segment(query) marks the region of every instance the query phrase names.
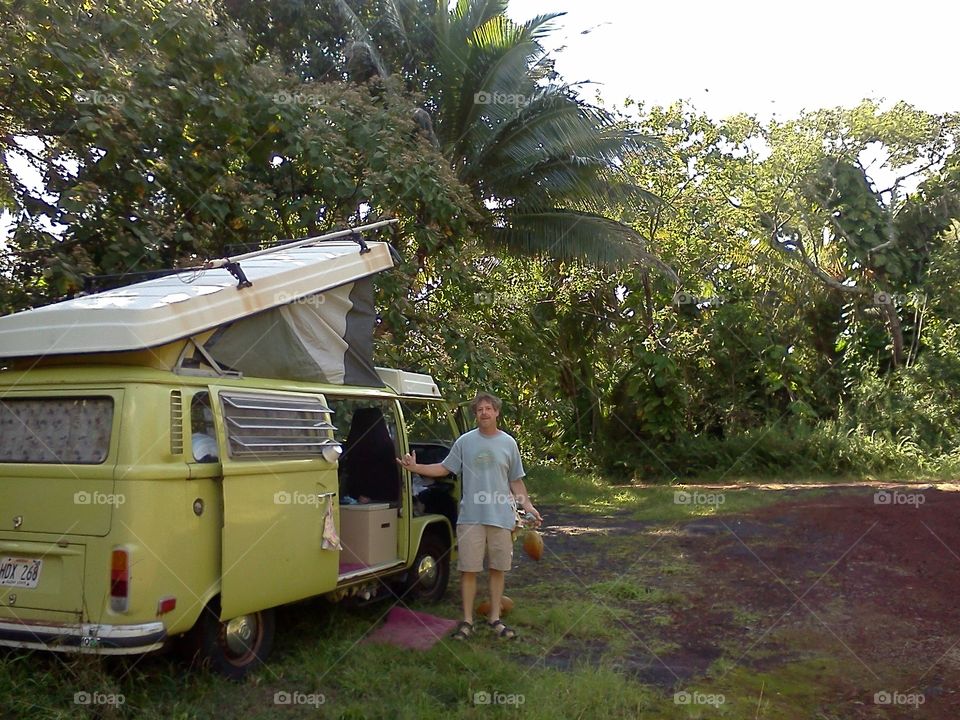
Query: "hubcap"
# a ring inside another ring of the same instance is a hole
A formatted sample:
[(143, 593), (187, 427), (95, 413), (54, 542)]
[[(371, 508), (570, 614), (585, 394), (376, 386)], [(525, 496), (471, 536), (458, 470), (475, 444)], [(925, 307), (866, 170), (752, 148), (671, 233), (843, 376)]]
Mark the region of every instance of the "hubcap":
[(235, 655), (239, 656), (249, 652), (252, 644), (256, 635), (257, 626), (257, 622), (254, 616), (250, 615), (245, 615), (231, 620), (226, 623), (225, 634), (225, 640), (228, 650)]
[(436, 581), (438, 570), (435, 559), (428, 555), (422, 558), (417, 569), (418, 579), (421, 584), (427, 586), (431, 585)]

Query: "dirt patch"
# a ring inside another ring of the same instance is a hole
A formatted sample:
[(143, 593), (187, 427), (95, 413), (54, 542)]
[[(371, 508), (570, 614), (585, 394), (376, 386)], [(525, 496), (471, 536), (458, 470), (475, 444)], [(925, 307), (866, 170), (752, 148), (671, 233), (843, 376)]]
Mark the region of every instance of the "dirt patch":
[[(603, 661), (635, 679), (670, 691), (699, 679), (721, 684), (739, 669), (772, 674), (793, 664), (824, 658), (837, 671), (825, 671), (816, 681), (820, 715), (829, 718), (960, 717), (960, 503), (960, 493), (888, 485), (884, 489), (844, 488), (805, 497), (804, 490), (786, 490), (784, 500), (740, 515), (720, 515), (669, 525), (641, 522), (619, 514), (600, 516), (573, 513), (561, 508), (545, 508), (551, 524), (544, 531), (548, 552), (541, 565), (521, 556), (507, 584), (521, 594), (524, 586), (544, 581), (544, 576), (573, 577), (584, 588), (611, 587), (611, 583), (629, 582), (636, 596), (602, 595), (599, 600), (626, 608), (624, 630), (635, 639), (611, 664), (609, 652)], [(595, 660), (602, 654), (601, 643), (592, 648), (557, 646), (542, 661), (561, 670), (572, 665), (575, 658)], [(667, 600), (649, 603), (641, 596), (646, 589)]]

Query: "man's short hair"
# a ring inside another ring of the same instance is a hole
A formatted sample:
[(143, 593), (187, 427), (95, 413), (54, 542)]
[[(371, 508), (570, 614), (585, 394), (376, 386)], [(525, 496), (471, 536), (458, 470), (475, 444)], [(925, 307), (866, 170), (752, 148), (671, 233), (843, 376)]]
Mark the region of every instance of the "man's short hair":
[(499, 414), (502, 406), (502, 401), (497, 397), (489, 393), (483, 392), (478, 392), (473, 400), (470, 404), (470, 408), (474, 415), (476, 415), (479, 404), (486, 401), (490, 403)]

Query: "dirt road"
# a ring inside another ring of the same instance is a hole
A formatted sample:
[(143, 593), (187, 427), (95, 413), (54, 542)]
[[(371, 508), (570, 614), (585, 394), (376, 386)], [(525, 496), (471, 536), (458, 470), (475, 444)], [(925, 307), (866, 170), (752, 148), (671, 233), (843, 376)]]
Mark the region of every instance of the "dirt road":
[[(607, 663), (638, 681), (675, 693), (755, 693), (758, 717), (855, 718), (958, 718), (960, 710), (960, 493), (904, 487), (780, 491), (774, 503), (746, 513), (710, 515), (669, 525), (638, 521), (625, 514), (577, 514), (558, 507), (543, 508), (551, 523), (544, 531), (549, 556), (539, 565), (523, 557), (509, 580), (519, 594), (562, 580), (615, 615), (626, 643), (562, 641), (545, 648), (539, 663), (562, 669), (584, 662)], [(710, 717), (707, 706), (689, 717)]]

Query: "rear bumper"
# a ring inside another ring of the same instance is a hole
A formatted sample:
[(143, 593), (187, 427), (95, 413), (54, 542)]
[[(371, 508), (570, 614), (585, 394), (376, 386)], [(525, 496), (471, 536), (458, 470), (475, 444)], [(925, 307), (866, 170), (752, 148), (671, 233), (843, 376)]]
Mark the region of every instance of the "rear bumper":
[(65, 652), (105, 654), (130, 654), (150, 652), (161, 648), (167, 635), (162, 621), (132, 625), (121, 625), (83, 624), (57, 625), (27, 622), (0, 622), (0, 646), (26, 648)]

